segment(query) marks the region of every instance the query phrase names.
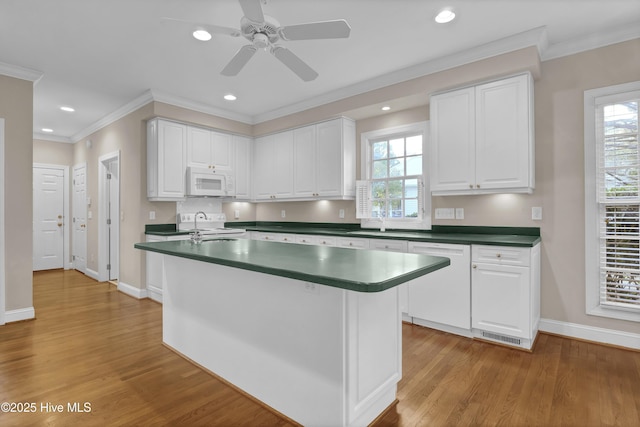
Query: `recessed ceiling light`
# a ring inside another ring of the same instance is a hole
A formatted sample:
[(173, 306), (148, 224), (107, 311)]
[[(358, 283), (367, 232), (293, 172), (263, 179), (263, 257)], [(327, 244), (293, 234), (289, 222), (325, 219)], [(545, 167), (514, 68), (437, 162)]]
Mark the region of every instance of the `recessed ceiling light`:
[(68, 112), (74, 112), (75, 110), (74, 108), (67, 106), (62, 106), (59, 108), (63, 111)]
[(44, 132), (49, 133), (53, 132), (53, 129), (47, 128), (42, 128), (41, 130)]
[(381, 109), (381, 110), (386, 111), (390, 110), (392, 108), (389, 106), (383, 106)]
[(455, 18), (456, 14), (450, 9), (445, 9), (441, 11), (440, 11), (436, 17), (435, 16), (435, 21), (438, 23), (446, 23), (450, 22)]
[(207, 31), (202, 29), (197, 30), (193, 32), (193, 37), (201, 41), (207, 41), (211, 39), (212, 38), (211, 34)]
[(237, 97), (235, 95), (231, 94), (226, 94), (228, 95), (224, 95), (224, 99), (229, 101), (233, 101), (237, 99)]

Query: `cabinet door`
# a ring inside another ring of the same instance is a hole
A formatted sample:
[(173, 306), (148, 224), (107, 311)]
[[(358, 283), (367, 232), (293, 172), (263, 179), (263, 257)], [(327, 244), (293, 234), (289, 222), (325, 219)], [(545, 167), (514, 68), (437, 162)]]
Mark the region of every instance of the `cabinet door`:
[(172, 122), (162, 121), (158, 121), (158, 198), (182, 198), (185, 194), (186, 141), (186, 126)]
[(473, 263), (472, 274), (472, 327), (479, 329), (509, 336), (527, 339), (531, 339), (530, 312), (529, 268), (504, 265)]
[(273, 186), (272, 193), (276, 198), (291, 198), (293, 195), (293, 131), (287, 131), (274, 135), (273, 148), (273, 162), (272, 166), (273, 170)]
[(235, 176), (236, 199), (243, 200), (249, 200), (251, 197), (251, 190), (250, 186), (251, 180), (251, 138), (234, 135), (232, 141), (233, 146), (235, 149), (235, 160), (233, 169)]
[(211, 133), (209, 130), (193, 127), (188, 127), (187, 132), (187, 162), (188, 166), (196, 167), (209, 168), (211, 167), (212, 152)]
[(475, 88), (472, 87), (432, 96), (430, 102), (431, 130), (431, 179), (430, 184), (432, 191), (470, 190), (475, 187)]
[(342, 122), (341, 118), (316, 125), (317, 139), (315, 147), (315, 158), (317, 163), (316, 170), (316, 192), (318, 196), (326, 197), (333, 196), (340, 196), (342, 193), (342, 179), (344, 174)]
[(227, 171), (231, 170), (232, 162), (232, 152), (231, 145), (232, 135), (213, 131), (211, 133), (211, 164), (217, 169)]
[(530, 172), (530, 160), (534, 154), (530, 152), (532, 133), (530, 127), (530, 102), (533, 96), (530, 92), (528, 74), (480, 85), (476, 89), (476, 186), (481, 189), (503, 189), (532, 187), (534, 182), (529, 182)]
[(450, 266), (444, 268), (420, 277), (409, 283), (409, 309), (408, 314), (413, 317), (471, 331), (471, 307), (470, 246), (446, 244), (409, 242), (409, 252), (429, 255), (446, 257), (450, 259)]
[(254, 195), (256, 199), (270, 199), (273, 194), (273, 172), (274, 148), (274, 142), (273, 135), (257, 138), (254, 145), (253, 178)]
[(316, 196), (316, 169), (318, 165), (322, 169), (322, 164), (317, 157), (315, 152), (316, 148), (316, 125), (295, 129), (293, 132), (294, 156), (294, 196), (307, 198)]

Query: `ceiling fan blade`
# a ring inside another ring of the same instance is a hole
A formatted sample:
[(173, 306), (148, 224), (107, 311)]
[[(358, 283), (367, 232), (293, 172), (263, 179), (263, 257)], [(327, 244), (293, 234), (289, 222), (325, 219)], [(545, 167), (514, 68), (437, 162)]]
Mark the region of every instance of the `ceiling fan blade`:
[(192, 32), (201, 29), (205, 30), (212, 34), (219, 34), (228, 35), (233, 37), (237, 37), (241, 35), (241, 32), (237, 29), (209, 24), (198, 23), (176, 19), (163, 17), (165, 18), (161, 18), (161, 24), (166, 25), (170, 25), (179, 28), (183, 30)]
[(239, 0), (242, 9), (245, 17), (251, 21), (257, 23), (261, 23), (265, 22), (265, 20), (261, 4), (261, 0)]
[(270, 52), (304, 81), (311, 81), (318, 77), (318, 73), (310, 67), (291, 51), (281, 46), (273, 46)]
[(241, 48), (221, 72), (222, 75), (229, 76), (233, 76), (237, 75), (246, 64), (250, 60), (257, 50), (257, 48), (252, 45), (246, 45)]
[(343, 38), (349, 37), (351, 28), (346, 20), (341, 19), (339, 20), (325, 21), (294, 25), (281, 27), (279, 31), (281, 37), (286, 40), (303, 40), (320, 39)]

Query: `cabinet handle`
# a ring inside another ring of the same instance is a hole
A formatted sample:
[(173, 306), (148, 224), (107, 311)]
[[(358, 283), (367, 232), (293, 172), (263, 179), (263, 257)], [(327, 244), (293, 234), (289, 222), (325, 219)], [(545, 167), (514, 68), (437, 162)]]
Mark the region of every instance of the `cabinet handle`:
[(501, 258), (501, 254), (499, 253), (497, 254), (496, 255), (497, 258)]
[(350, 241), (349, 246), (353, 246), (353, 243), (351, 242)]
[(473, 189), (473, 184), (469, 184), (469, 188)]
[(323, 241), (322, 244), (327, 244), (326, 241)]
[(472, 266), (473, 269), (476, 269), (477, 267), (476, 263), (475, 265), (474, 263)]
[(480, 188), (480, 185), (478, 184), (477, 183), (476, 188)]

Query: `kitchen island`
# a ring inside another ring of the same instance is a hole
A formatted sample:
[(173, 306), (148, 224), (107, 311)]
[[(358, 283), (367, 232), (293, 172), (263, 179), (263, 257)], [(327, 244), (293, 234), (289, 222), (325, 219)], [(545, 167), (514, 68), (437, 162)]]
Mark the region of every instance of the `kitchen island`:
[(197, 244), (186, 241), (138, 243), (135, 248), (164, 254), (163, 340), (166, 345), (296, 422), (305, 425), (353, 426), (369, 424), (396, 400), (397, 383), (401, 378), (401, 318), (397, 285), (450, 265), (447, 258), (413, 254), (391, 253), (246, 240), (217, 239)]

